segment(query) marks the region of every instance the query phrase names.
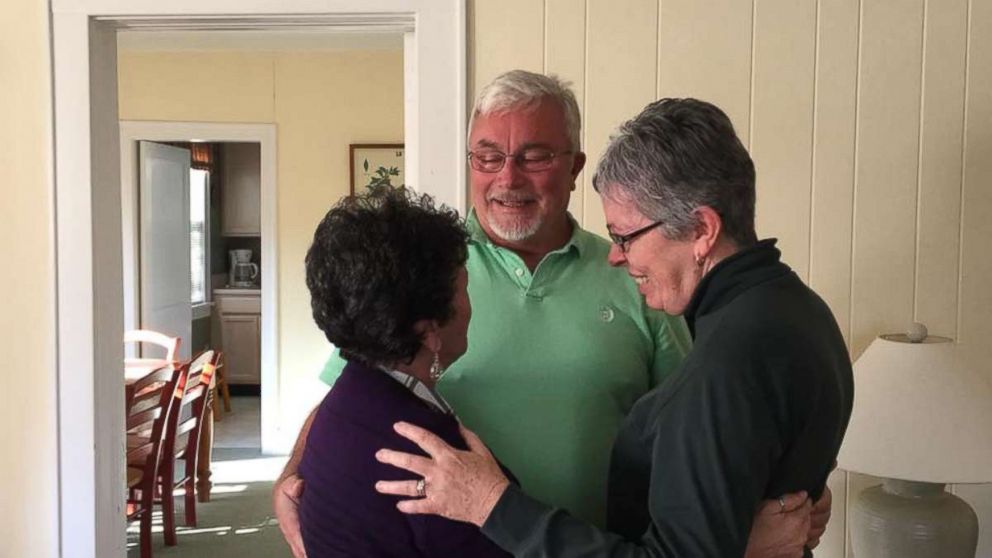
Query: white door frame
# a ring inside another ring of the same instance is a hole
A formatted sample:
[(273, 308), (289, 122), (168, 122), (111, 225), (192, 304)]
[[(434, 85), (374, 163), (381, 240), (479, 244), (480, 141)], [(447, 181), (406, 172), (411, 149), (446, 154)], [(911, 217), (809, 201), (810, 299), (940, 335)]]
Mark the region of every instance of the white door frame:
[(122, 27), (153, 29), (286, 29), (300, 26), (413, 33), (406, 38), (405, 94), (416, 103), (416, 112), (406, 111), (405, 136), (409, 184), (460, 210), (465, 208), (466, 32), (465, 0), (176, 0), (166, 3), (155, 0), (51, 0), (55, 144), (55, 163), (59, 493), (59, 554), (85, 558), (124, 557), (123, 376), (119, 371), (123, 357), (122, 233), (117, 86), (116, 31)]
[(278, 454), (286, 445), (280, 441), (281, 425), (278, 412), (279, 377), (277, 373), (279, 320), (278, 297), (278, 258), (276, 128), (275, 124), (243, 124), (153, 121), (120, 121), (121, 149), (121, 184), (124, 314), (124, 327), (129, 330), (138, 326), (139, 294), (137, 287), (139, 279), (139, 235), (137, 142), (141, 140), (156, 141), (187, 141), (194, 139), (211, 142), (250, 142), (260, 144), (260, 154), (261, 296), (261, 445), (264, 454)]

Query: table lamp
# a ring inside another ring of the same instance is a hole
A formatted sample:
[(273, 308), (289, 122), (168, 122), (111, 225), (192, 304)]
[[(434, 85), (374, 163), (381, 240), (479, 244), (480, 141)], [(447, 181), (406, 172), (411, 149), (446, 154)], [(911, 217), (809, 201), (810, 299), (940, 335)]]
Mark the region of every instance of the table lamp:
[(974, 360), (966, 359), (961, 348), (947, 337), (928, 336), (923, 325), (914, 323), (907, 334), (880, 335), (854, 364), (855, 396), (851, 420), (838, 458), (840, 469), (881, 477), (884, 484), (863, 490), (852, 506), (850, 518), (853, 549), (855, 558), (912, 558), (916, 557), (975, 558), (979, 525), (974, 510), (962, 499), (945, 491), (945, 484), (992, 482), (992, 385)]

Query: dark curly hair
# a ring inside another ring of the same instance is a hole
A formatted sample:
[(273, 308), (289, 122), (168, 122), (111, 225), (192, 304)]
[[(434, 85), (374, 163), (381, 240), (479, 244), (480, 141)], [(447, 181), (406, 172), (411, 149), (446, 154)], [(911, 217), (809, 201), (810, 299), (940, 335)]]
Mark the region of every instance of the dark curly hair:
[(410, 362), (420, 349), (421, 341), (413, 325), (420, 320), (435, 320), (443, 325), (452, 317), (455, 280), (467, 257), (467, 234), (457, 213), (444, 205), (436, 206), (432, 198), (400, 188), (382, 186), (371, 189), (367, 194), (346, 197), (329, 211), (318, 226), (306, 257), (306, 282), (311, 295), (311, 304), (314, 320), (330, 342), (339, 348), (344, 358), (374, 365)]

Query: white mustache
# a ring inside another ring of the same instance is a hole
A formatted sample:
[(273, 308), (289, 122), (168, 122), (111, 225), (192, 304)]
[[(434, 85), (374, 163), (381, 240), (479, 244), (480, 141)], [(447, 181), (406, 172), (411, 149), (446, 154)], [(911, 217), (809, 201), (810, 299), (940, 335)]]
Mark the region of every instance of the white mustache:
[(534, 197), (527, 195), (507, 193), (501, 193), (503, 194), (487, 195), (486, 201), (490, 202), (495, 201), (502, 203), (523, 203), (535, 201)]

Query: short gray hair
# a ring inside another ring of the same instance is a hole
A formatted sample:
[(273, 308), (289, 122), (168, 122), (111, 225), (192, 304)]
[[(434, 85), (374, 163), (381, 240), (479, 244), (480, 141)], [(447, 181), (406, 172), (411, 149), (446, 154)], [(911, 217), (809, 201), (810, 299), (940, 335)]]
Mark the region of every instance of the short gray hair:
[(662, 99), (648, 105), (639, 115), (621, 125), (611, 138), (593, 177), (593, 186), (602, 196), (632, 202), (644, 216), (654, 221), (661, 221), (666, 238), (681, 240), (689, 236), (697, 224), (696, 208), (708, 205), (720, 215), (724, 234), (741, 248), (751, 246), (757, 241), (754, 226), (755, 204), (755, 170), (750, 156), (739, 140), (728, 117), (717, 106), (695, 99)]
[(518, 69), (506, 72), (498, 76), (481, 90), (476, 99), (471, 115), (468, 129), (470, 135), (477, 115), (486, 115), (503, 113), (518, 108), (532, 108), (545, 98), (550, 98), (559, 104), (563, 111), (567, 137), (574, 151), (581, 151), (580, 136), (581, 118), (577, 102), (568, 82), (562, 80), (554, 75), (544, 75)]

